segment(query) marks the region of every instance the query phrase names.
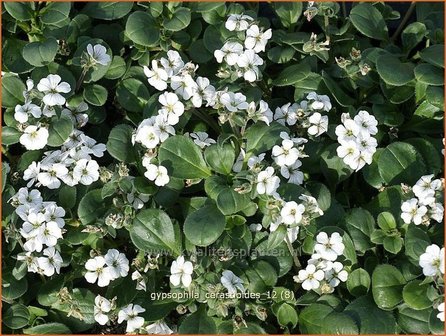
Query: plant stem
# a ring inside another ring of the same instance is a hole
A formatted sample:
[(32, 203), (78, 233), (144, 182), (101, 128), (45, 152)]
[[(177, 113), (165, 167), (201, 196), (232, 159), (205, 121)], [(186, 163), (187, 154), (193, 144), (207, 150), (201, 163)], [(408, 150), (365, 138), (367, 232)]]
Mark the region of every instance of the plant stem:
[(211, 118), (206, 114), (196, 109), (193, 109), (192, 112), (194, 114), (199, 118), (202, 120), (209, 126), (217, 133), (220, 133), (219, 125)]
[(75, 92), (77, 92), (80, 88), (80, 87), (82, 84), (84, 80), (84, 78), (86, 74), (87, 73), (89, 68), (88, 67), (84, 67), (82, 72), (76, 84), (76, 87)]
[(416, 4), (416, 2), (412, 2), (409, 8), (406, 13), (397, 29), (391, 38), (391, 42), (394, 42), (399, 35), (402, 31), (410, 17), (412, 13), (415, 8)]
[(293, 257), (294, 263), (298, 270), (302, 268), (302, 267), (299, 260), (291, 243), (289, 239), (288, 234), (285, 235), (285, 240), (289, 250)]

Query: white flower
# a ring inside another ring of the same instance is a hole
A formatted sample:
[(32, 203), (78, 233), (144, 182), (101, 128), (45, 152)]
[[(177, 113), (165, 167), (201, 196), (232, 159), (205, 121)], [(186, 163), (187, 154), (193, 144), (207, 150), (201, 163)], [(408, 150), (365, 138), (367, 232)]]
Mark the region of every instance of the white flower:
[(257, 177), (257, 188), (256, 186), (257, 193), (270, 195), (274, 194), (279, 186), (280, 182), (280, 181), (279, 177), (275, 176), (273, 167), (267, 167), (265, 170), (260, 172)]
[(37, 273), (39, 268), (38, 260), (39, 259), (31, 254), (33, 253), (29, 251), (24, 254), (21, 254), (17, 255), (17, 260), (26, 262), (28, 272)]
[(438, 223), (442, 223), (443, 221), (444, 212), (444, 208), (442, 204), (440, 203), (433, 203), (429, 205), (429, 207), (428, 214), (430, 218), (438, 222)]
[(150, 164), (145, 165), (145, 166), (147, 170), (144, 174), (145, 177), (152, 181), (154, 181), (155, 185), (159, 186), (163, 186), (169, 183), (170, 180), (167, 169), (163, 166), (158, 166), (148, 163)]
[(17, 105), (15, 108), (14, 119), (20, 123), (24, 123), (28, 121), (28, 118), (30, 114), (35, 118), (40, 118), (42, 114), (40, 107), (36, 105), (29, 102), (22, 105)]
[(227, 289), (229, 294), (235, 294), (237, 291), (238, 288), (242, 293), (245, 290), (243, 285), (243, 281), (238, 277), (231, 271), (230, 270), (226, 270), (222, 272), (222, 276), (220, 280), (222, 285)]
[(308, 134), (312, 135), (317, 137), (326, 132), (327, 132), (328, 128), (328, 116), (322, 116), (320, 113), (316, 112), (309, 117), (308, 120), (311, 125), (308, 129)]
[(316, 252), (320, 254), (324, 259), (331, 261), (335, 261), (339, 255), (342, 255), (345, 247), (342, 241), (342, 238), (339, 233), (335, 232), (329, 238), (326, 232), (320, 232), (316, 237), (317, 243), (314, 248)]
[(420, 204), (427, 205), (435, 202), (435, 192), (441, 189), (442, 185), (441, 180), (438, 179), (431, 181), (434, 176), (433, 174), (427, 175), (421, 177), (415, 184), (412, 189), (415, 195), (419, 200)]
[(98, 286), (103, 287), (108, 286), (112, 278), (110, 271), (108, 267), (106, 267), (106, 262), (104, 257), (100, 256), (97, 256), (92, 259), (90, 259), (86, 262), (85, 267), (88, 271), (85, 275), (85, 279), (90, 283), (94, 283), (98, 280)]
[(25, 205), (29, 205), (33, 206), (42, 204), (43, 199), (42, 198), (40, 191), (34, 189), (30, 191), (27, 188), (23, 187), (24, 188), (20, 188), (18, 192), (13, 198), (17, 200), (20, 204)]
[(65, 210), (61, 207), (57, 206), (57, 204), (53, 202), (49, 204), (45, 207), (45, 209), (44, 214), (46, 223), (47, 222), (54, 222), (60, 227), (58, 228), (63, 228), (65, 224), (65, 222), (63, 218), (66, 214)]
[(305, 207), (306, 212), (308, 212), (312, 214), (316, 214), (320, 216), (322, 216), (324, 213), (320, 208), (318, 204), (316, 199), (314, 197), (303, 194), (298, 198), (304, 203), (302, 203)]
[(358, 112), (358, 113), (354, 118), (354, 122), (359, 126), (360, 132), (361, 132), (373, 135), (377, 134), (378, 130), (377, 127), (378, 123), (375, 117), (369, 114), (367, 111), (362, 110)]
[(171, 79), (171, 88), (176, 91), (175, 92), (176, 94), (180, 96), (185, 100), (189, 100), (194, 94), (197, 90), (197, 85), (196, 83), (191, 76), (191, 75), (186, 74), (188, 75), (181, 75), (173, 76)]
[(155, 118), (155, 122), (153, 126), (159, 138), (159, 142), (164, 142), (170, 135), (174, 135), (176, 130), (172, 127), (174, 126), (169, 125), (168, 121), (165, 115), (157, 115)]
[(146, 66), (143, 67), (144, 71), (144, 74), (148, 77), (148, 81), (151, 86), (155, 87), (158, 91), (163, 91), (167, 89), (167, 84), (168, 76), (167, 71), (163, 69), (158, 67), (158, 63), (155, 59), (152, 62), (152, 69), (154, 70), (151, 70)]
[(307, 99), (313, 101), (310, 105), (313, 110), (323, 110), (327, 112), (331, 110), (332, 106), (332, 105), (328, 96), (326, 95), (319, 95), (314, 92), (312, 92), (307, 95)]
[(360, 130), (359, 126), (352, 120), (348, 119), (343, 122), (343, 125), (338, 125), (335, 130), (335, 134), (337, 135), (339, 143), (340, 142), (354, 141), (356, 140), (356, 136), (359, 134)]
[(97, 295), (95, 299), (94, 312), (94, 317), (95, 321), (99, 323), (100, 325), (104, 325), (109, 321), (109, 317), (108, 314), (111, 310), (111, 302), (107, 299), (99, 295)]
[(201, 107), (203, 103), (203, 99), (207, 101), (208, 102), (210, 102), (215, 94), (215, 88), (212, 84), (211, 86), (209, 79), (204, 77), (197, 77), (196, 82), (196, 86), (193, 87), (193, 95), (191, 100), (194, 106), (197, 107)]
[(26, 181), (30, 181), (27, 183), (27, 187), (30, 188), (34, 183), (37, 179), (38, 175), (40, 172), (40, 162), (36, 163), (37, 162), (33, 161), (24, 172), (23, 177), (23, 179)]
[(303, 183), (304, 176), (302, 172), (298, 169), (301, 167), (302, 163), (300, 160), (295, 160), (297, 161), (293, 164), (289, 166), (283, 165), (285, 166), (280, 167), (280, 171), (282, 176), (287, 179), (288, 179), (288, 183), (299, 185)]
[(349, 141), (345, 141), (341, 142), (341, 146), (337, 147), (337, 153), (339, 157), (343, 159), (348, 166), (350, 162), (354, 162), (360, 155), (361, 153), (356, 142), (352, 140), (347, 140)]
[(262, 100), (260, 100), (258, 109), (256, 111), (256, 102), (251, 102), (248, 107), (247, 111), (248, 113), (248, 117), (254, 121), (254, 122), (261, 121), (265, 122), (268, 126), (273, 120), (273, 114), (271, 110), (266, 102)]
[(80, 183), (84, 185), (89, 185), (98, 180), (99, 178), (99, 166), (95, 160), (80, 159), (76, 164), (73, 171), (73, 175), (75, 179), (79, 180)]
[(120, 253), (117, 249), (109, 249), (106, 254), (104, 258), (109, 270), (110, 276), (111, 274), (112, 279), (116, 279), (120, 277), (126, 277), (129, 271), (129, 261), (124, 253)]
[(341, 281), (343, 282), (347, 281), (348, 277), (348, 272), (342, 269), (344, 268), (343, 264), (339, 262), (332, 262), (330, 266), (328, 271), (326, 271), (325, 276), (325, 278), (328, 282), (330, 286), (334, 287), (338, 286)]
[(423, 270), (423, 274), (426, 276), (432, 276), (439, 275), (439, 273), (444, 274), (445, 269), (444, 264), (444, 252), (445, 254), (444, 248), (439, 249), (441, 248), (434, 243), (426, 248), (426, 251), (420, 256), (419, 263)]
[(261, 32), (259, 27), (256, 25), (252, 25), (247, 29), (246, 34), (246, 38), (244, 44), (247, 49), (252, 49), (257, 53), (262, 52), (260, 51), (265, 51), (265, 48), (268, 41), (272, 36), (272, 31), (273, 30), (269, 29), (264, 32)]
[(136, 280), (137, 282), (136, 286), (136, 290), (141, 290), (146, 291), (146, 282), (144, 278), (139, 271), (134, 271), (131, 276), (132, 280)]
[(298, 205), (295, 201), (289, 201), (291, 202), (286, 202), (284, 206), (282, 208), (280, 213), (282, 218), (283, 223), (291, 225), (292, 224), (296, 224), (300, 223), (302, 219), (302, 215), (305, 211), (305, 207), (301, 204)]
[(324, 278), (324, 272), (321, 270), (316, 270), (316, 269), (315, 265), (311, 264), (307, 266), (305, 270), (300, 270), (297, 277), (295, 275), (294, 280), (298, 282), (302, 282), (302, 288), (308, 291), (310, 290), (319, 288), (320, 283)]
[(258, 224), (252, 223), (254, 224), (250, 224), (249, 228), (251, 232), (258, 232), (262, 230), (263, 226), (261, 224), (257, 223)]
[(287, 103), (281, 107), (276, 108), (274, 116), (274, 120), (285, 126), (287, 124), (291, 126), (296, 124), (297, 118), (297, 113), (298, 105), (296, 104), (291, 105), (291, 103)]
[(415, 225), (419, 225), (421, 224), (423, 220), (423, 216), (426, 215), (427, 211), (427, 207), (423, 205), (419, 206), (418, 203), (418, 199), (414, 198), (402, 203), (401, 208), (402, 214), (401, 212), (401, 217), (406, 224), (410, 224), (412, 221)]
[(204, 148), (211, 145), (211, 144), (215, 144), (216, 142), (214, 139), (210, 138), (208, 134), (205, 132), (194, 132), (189, 134), (191, 138), (193, 138), (194, 143), (203, 149)]
[(55, 273), (59, 274), (60, 272), (60, 268), (63, 262), (63, 260), (58, 251), (53, 247), (49, 247), (45, 249), (44, 248), (43, 253), (46, 257), (39, 257), (38, 260), (38, 265), (41, 270), (42, 270), (44, 275), (47, 276), (51, 276)]
[(50, 247), (55, 245), (57, 244), (57, 240), (62, 238), (62, 233), (61, 229), (56, 222), (49, 222), (45, 224), (40, 236), (40, 237), (37, 238), (40, 239), (42, 243)]
[(61, 82), (61, 78), (59, 75), (55, 75), (49, 74), (46, 78), (42, 78), (38, 84), (37, 89), (45, 94), (42, 100), (46, 105), (51, 106), (61, 105), (65, 104), (65, 98), (59, 93), (67, 93), (71, 91), (71, 88), (69, 84), (65, 82)]
[(231, 14), (228, 18), (225, 24), (226, 29), (230, 31), (244, 31), (248, 28), (251, 21), (253, 21), (253, 18), (247, 15), (239, 14)]
[(214, 51), (214, 55), (218, 63), (222, 63), (224, 59), (228, 65), (232, 66), (236, 64), (238, 59), (240, 55), (243, 51), (243, 47), (240, 43), (236, 42), (232, 42), (230, 41), (225, 43), (221, 49), (219, 51), (218, 49)]
[(60, 179), (65, 175), (68, 173), (68, 169), (63, 164), (59, 163), (55, 163), (46, 171), (40, 172), (37, 177), (38, 181), (44, 186), (48, 187), (50, 189), (55, 189), (59, 188), (61, 183), (59, 179)]
[(192, 281), (193, 268), (193, 264), (189, 261), (185, 261), (184, 257), (180, 255), (176, 260), (172, 262), (170, 270), (171, 272), (170, 281), (173, 286), (178, 286), (181, 282), (184, 287), (188, 288)]
[(377, 142), (377, 140), (368, 133), (362, 132), (360, 133), (359, 133), (355, 141), (358, 147), (358, 148), (362, 154), (367, 154), (371, 156), (376, 152)]
[(167, 59), (163, 57), (160, 60), (160, 62), (169, 77), (170, 77), (177, 74), (184, 66), (184, 62), (178, 52), (174, 50), (169, 50), (167, 53)]
[(168, 327), (168, 326), (164, 321), (160, 320), (145, 327), (146, 332), (149, 334), (159, 334), (163, 335), (172, 334), (174, 333), (174, 331)]
[(107, 54), (107, 48), (99, 44), (92, 46), (92, 44), (88, 44), (87, 47), (87, 52), (90, 57), (90, 61), (92, 61), (93, 65), (97, 63), (105, 66), (106, 65), (111, 61), (111, 57)]
[(437, 308), (439, 312), (437, 315), (437, 318), (442, 322), (446, 321), (445, 320), (445, 304), (443, 301)]
[(136, 134), (135, 137), (135, 141), (140, 143), (144, 146), (149, 149), (152, 149), (156, 147), (160, 142), (159, 132), (156, 127), (149, 125), (144, 125), (138, 129)]
[(132, 192), (127, 194), (127, 201), (132, 205), (135, 210), (137, 210), (141, 209), (144, 205), (150, 198), (150, 196), (149, 195), (141, 194), (136, 192)]
[(48, 141), (49, 134), (48, 130), (44, 127), (39, 127), (34, 125), (30, 125), (25, 128), (24, 133), (20, 136), (19, 140), (22, 145), (28, 150), (36, 150), (41, 149), (45, 147)]
[(179, 118), (184, 112), (184, 107), (183, 103), (179, 101), (178, 96), (174, 93), (168, 92), (164, 92), (166, 93), (161, 94), (158, 99), (162, 106), (159, 113), (165, 116), (167, 121), (171, 125), (175, 125), (179, 122)]
[(245, 50), (243, 54), (241, 54), (237, 60), (237, 64), (243, 71), (243, 75), (245, 80), (249, 82), (255, 82), (259, 77), (260, 72), (259, 71), (258, 66), (263, 64), (263, 60), (252, 50)]
[(282, 146), (275, 145), (272, 150), (272, 156), (276, 164), (281, 167), (285, 165), (290, 166), (294, 164), (298, 160), (299, 156), (299, 150), (294, 147), (294, 142), (291, 140), (282, 140)]
[(220, 99), (220, 103), (224, 105), (227, 110), (231, 112), (235, 112), (247, 109), (249, 105), (246, 101), (246, 96), (241, 93), (226, 92), (221, 95)]
[(127, 323), (126, 332), (129, 333), (133, 332), (138, 329), (142, 327), (144, 323), (145, 322), (143, 317), (139, 317), (138, 314), (141, 313), (145, 312), (145, 309), (138, 305), (129, 304), (118, 312), (118, 323), (122, 323), (123, 321), (127, 321)]
[(265, 153), (261, 153), (257, 156), (254, 155), (249, 158), (247, 164), (250, 169), (252, 169), (260, 165), (261, 163), (264, 159), (266, 155)]

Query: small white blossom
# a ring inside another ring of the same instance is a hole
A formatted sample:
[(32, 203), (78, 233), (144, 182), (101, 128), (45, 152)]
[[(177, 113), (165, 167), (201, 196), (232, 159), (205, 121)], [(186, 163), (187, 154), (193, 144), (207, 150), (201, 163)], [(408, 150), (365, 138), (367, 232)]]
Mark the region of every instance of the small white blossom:
[(185, 261), (184, 257), (181, 256), (172, 262), (170, 270), (171, 271), (170, 280), (173, 286), (179, 286), (181, 282), (185, 289), (189, 287), (192, 281), (193, 268), (193, 264), (189, 261)]
[(98, 63), (104, 66), (106, 66), (111, 61), (111, 57), (107, 54), (107, 48), (99, 44), (97, 44), (93, 46), (92, 44), (88, 44), (87, 47), (87, 52), (90, 57), (90, 61), (94, 64)]
[(126, 330), (127, 333), (131, 333), (135, 331), (143, 326), (145, 321), (143, 317), (138, 316), (139, 313), (145, 312), (145, 309), (138, 305), (129, 304), (118, 312), (118, 323), (122, 323), (123, 321), (127, 321), (127, 325)]
[(239, 14), (231, 14), (228, 18), (225, 24), (226, 29), (230, 31), (244, 31), (249, 28), (249, 24), (253, 21), (253, 18), (247, 15)]
[(108, 314), (111, 310), (111, 302), (107, 299), (99, 295), (97, 295), (95, 299), (94, 312), (94, 317), (95, 321), (99, 323), (100, 325), (104, 325), (109, 321), (109, 317)]
[(28, 150), (36, 150), (44, 148), (47, 144), (49, 135), (47, 128), (43, 127), (39, 127), (34, 125), (30, 125), (25, 128), (24, 133), (20, 136), (19, 140), (22, 145)]
[(444, 262), (444, 255), (445, 253), (444, 248), (440, 248), (438, 245), (432, 244), (426, 248), (426, 251), (420, 256), (419, 263), (423, 270), (423, 274), (426, 276), (433, 276), (441, 274), (444, 274), (445, 269)]
[(155, 59), (152, 62), (152, 70), (151, 70), (146, 66), (143, 67), (144, 71), (144, 73), (148, 78), (148, 80), (149, 84), (155, 88), (160, 91), (163, 91), (167, 89), (167, 85), (168, 75), (166, 71), (162, 68), (158, 67), (158, 63)]
[(226, 270), (222, 272), (222, 276), (220, 280), (222, 285), (227, 289), (229, 294), (235, 294), (237, 291), (238, 288), (242, 293), (245, 290), (243, 285), (243, 281), (238, 277), (231, 271), (230, 270)]
[(273, 195), (276, 191), (279, 186), (280, 182), (280, 181), (279, 177), (275, 176), (273, 167), (267, 167), (265, 170), (260, 172), (257, 177), (257, 185), (256, 189), (259, 194)]
[(51, 107), (56, 105), (60, 106), (66, 103), (66, 99), (59, 93), (68, 93), (72, 90), (69, 84), (65, 82), (61, 82), (62, 78), (58, 75), (49, 74), (46, 78), (42, 78), (38, 84), (37, 89), (45, 94), (42, 100), (47, 105)]
[(427, 211), (427, 207), (423, 205), (419, 206), (418, 201), (418, 199), (414, 198), (413, 198), (401, 204), (401, 217), (406, 224), (410, 224), (412, 221), (415, 225), (419, 225), (422, 223), (424, 215), (426, 215)]
[(286, 202), (284, 206), (282, 208), (280, 213), (282, 218), (283, 223), (291, 225), (292, 224), (296, 224), (300, 223), (302, 219), (302, 215), (305, 211), (305, 207), (301, 204), (298, 205), (295, 201), (289, 201), (291, 202)]
[(324, 272), (321, 270), (317, 270), (315, 266), (316, 265), (311, 264), (307, 266), (305, 270), (300, 270), (297, 277), (295, 275), (294, 280), (297, 282), (302, 282), (302, 288), (308, 291), (310, 290), (319, 288), (320, 284), (320, 283), (324, 278)]
[(97, 256), (92, 259), (90, 259), (86, 262), (85, 267), (88, 271), (85, 275), (85, 279), (90, 283), (94, 283), (97, 281), (99, 287), (104, 287), (108, 286), (112, 278), (110, 271), (110, 269), (106, 266), (106, 262), (104, 257), (100, 256)]
[(335, 232), (329, 237), (326, 232), (320, 232), (316, 237), (317, 243), (314, 248), (316, 252), (320, 254), (324, 259), (331, 261), (335, 261), (339, 255), (342, 255), (345, 247), (342, 241), (342, 238), (339, 233)]
[(157, 166), (153, 164), (147, 164), (145, 166), (147, 170), (144, 174), (145, 177), (152, 181), (154, 181), (155, 185), (159, 186), (163, 186), (169, 183), (170, 179), (168, 175), (167, 169), (163, 166)]
[(268, 41), (272, 36), (272, 31), (273, 30), (269, 29), (264, 32), (263, 33), (257, 25), (251, 25), (246, 31), (246, 38), (244, 44), (247, 49), (252, 49), (257, 53), (262, 52), (260, 51), (265, 51), (265, 48)]

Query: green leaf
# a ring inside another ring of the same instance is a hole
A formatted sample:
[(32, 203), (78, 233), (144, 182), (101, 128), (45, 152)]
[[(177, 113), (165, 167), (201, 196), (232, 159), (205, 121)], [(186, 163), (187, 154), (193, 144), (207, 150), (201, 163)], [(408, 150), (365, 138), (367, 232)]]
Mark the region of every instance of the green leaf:
[(232, 171), (232, 167), (234, 163), (236, 156), (234, 147), (230, 143), (221, 144), (213, 144), (207, 147), (204, 153), (204, 157), (209, 166), (217, 172), (224, 175), (229, 175)]
[(245, 135), (247, 143), (246, 144), (246, 153), (258, 154), (269, 150), (275, 145), (280, 142), (280, 133), (287, 130), (287, 128), (276, 122), (272, 122), (269, 126), (262, 122), (260, 122), (253, 125), (247, 129)]
[(405, 251), (406, 255), (412, 259), (416, 264), (418, 266), (419, 257), (424, 253), (426, 249), (431, 243), (428, 235), (425, 231), (420, 228), (413, 225), (409, 225), (407, 231), (405, 235)]
[(66, 141), (73, 131), (74, 128), (73, 123), (68, 117), (63, 117), (51, 123), (48, 130), (49, 134), (48, 141), (48, 145), (54, 147), (59, 147)]
[(267, 250), (273, 250), (283, 242), (287, 233), (287, 229), (286, 229), (285, 225), (279, 225), (279, 227), (274, 231), (270, 233), (268, 237)]
[(15, 19), (19, 21), (30, 21), (33, 17), (34, 12), (35, 8), (35, 4), (31, 2), (5, 2), (3, 5), (6, 11)]
[(26, 329), (22, 330), (24, 334), (38, 334), (36, 335), (43, 334), (72, 334), (72, 331), (65, 325), (61, 323), (47, 323), (43, 324)]
[(77, 213), (80, 220), (84, 225), (90, 224), (103, 216), (109, 208), (108, 203), (103, 200), (101, 196), (101, 189), (96, 189), (88, 192), (81, 200), (79, 204)]
[(430, 314), (429, 319), (428, 326), (429, 324), (429, 329), (432, 334), (443, 335), (444, 335), (444, 322), (440, 321), (440, 320), (437, 316), (437, 314), (440, 312), (436, 309), (433, 309)]
[(344, 107), (350, 106), (355, 104), (355, 99), (352, 98), (350, 94), (345, 93), (338, 83), (333, 80), (325, 71), (322, 71), (322, 78), (323, 82), (339, 104)]
[(34, 67), (25, 60), (22, 55), (23, 48), (29, 44), (24, 41), (17, 39), (11, 38), (7, 38), (3, 43), (2, 53), (3, 59), (3, 65), (6, 71), (17, 73), (19, 74), (24, 73), (31, 71)]
[(350, 18), (355, 28), (360, 32), (366, 36), (373, 39), (386, 40), (388, 39), (388, 29), (382, 15), (372, 4), (368, 3), (360, 3), (353, 7), (350, 13)]
[(51, 37), (41, 42), (32, 42), (26, 45), (23, 49), (22, 54), (24, 59), (30, 64), (34, 66), (39, 67), (49, 64), (53, 61), (58, 51), (59, 47), (57, 40)]
[(142, 112), (150, 97), (149, 91), (145, 84), (137, 79), (133, 78), (129, 78), (124, 80), (119, 83), (116, 92), (116, 96), (119, 103), (124, 109), (133, 112)]
[(397, 236), (388, 236), (383, 239), (383, 246), (385, 250), (393, 254), (396, 254), (401, 251), (403, 244), (403, 240), (401, 237)]
[(300, 314), (300, 319), (299, 328), (302, 334), (322, 334), (327, 316), (334, 312), (333, 308), (329, 306), (317, 303), (313, 303), (307, 307), (302, 310)]
[(199, 148), (190, 138), (181, 135), (177, 135), (169, 138), (160, 145), (158, 158), (161, 165), (165, 166), (168, 170), (170, 175), (177, 178), (187, 179), (206, 178), (210, 176), (211, 172), (203, 158), (202, 154)]
[(83, 96), (86, 102), (90, 103), (91, 105), (98, 106), (102, 106), (106, 103), (108, 95), (108, 92), (106, 88), (100, 85), (96, 84), (91, 84), (93, 85), (89, 85), (85, 86), (83, 93)]
[[(276, 46), (268, 50), (267, 56), (273, 63), (284, 64), (292, 60), (296, 52), (295, 48), (290, 47), (286, 47)], [(294, 84), (301, 82), (299, 81)], [(304, 80), (306, 79), (302, 79), (302, 81)]]
[(25, 276), (22, 280), (17, 280), (10, 272), (2, 274), (2, 300), (11, 301), (19, 298), (27, 292), (28, 288), (28, 282)]
[(370, 288), (371, 280), (369, 273), (365, 269), (359, 268), (349, 274), (347, 282), (347, 288), (350, 293), (356, 297), (358, 297), (367, 294)]
[(277, 282), (277, 276), (276, 272), (274, 268), (271, 264), (264, 260), (256, 260), (251, 263), (248, 269), (245, 270), (245, 274), (248, 279), (248, 291), (255, 293), (264, 293), (269, 288), (274, 286)]
[(217, 334), (217, 328), (215, 323), (213, 319), (206, 314), (205, 306), (203, 305), (195, 312), (186, 317), (182, 322), (178, 330), (180, 334)]
[(180, 7), (175, 10), (175, 11), (170, 19), (165, 18), (163, 22), (163, 28), (172, 31), (176, 32), (185, 29), (189, 26), (191, 19), (191, 13), (190, 9), (184, 7)]
[(351, 168), (344, 163), (343, 159), (338, 156), (336, 150), (339, 144), (331, 144), (324, 149), (320, 156), (320, 164), (322, 172), (325, 177), (330, 184), (331, 185), (336, 185), (349, 177), (353, 172)]
[(140, 11), (136, 11), (131, 14), (128, 18), (125, 29), (125, 33), (127, 37), (135, 43), (144, 46), (152, 46), (157, 44), (159, 40), (160, 35), (159, 30), (155, 21), (148, 13)]
[(114, 20), (122, 18), (130, 12), (133, 6), (133, 2), (90, 2), (85, 5), (82, 12), (90, 17), (98, 19), (107, 20)]
[(71, 209), (75, 206), (77, 197), (77, 190), (75, 186), (73, 186), (63, 185), (59, 190), (59, 200), (58, 204), (62, 207), (66, 209)]
[(385, 231), (389, 231), (397, 228), (396, 222), (394, 216), (389, 212), (383, 212), (378, 215), (377, 220), (378, 225), (381, 229)]
[(386, 211), (391, 212), (399, 223), (403, 223), (400, 217), (401, 211), (401, 207), (403, 195), (401, 188), (401, 186), (393, 186), (387, 188), (381, 192), (367, 205), (367, 209), (375, 216), (378, 216), (381, 212)]
[(429, 172), (436, 174), (442, 171), (443, 167), (443, 158), (440, 151), (434, 146), (433, 141), (425, 138), (411, 138), (404, 141), (408, 143), (415, 147), (419, 153), (422, 157), (428, 168), (429, 166)]
[(47, 25), (57, 25), (62, 21), (67, 20), (71, 9), (71, 2), (50, 2), (41, 10), (41, 14), (40, 18), (43, 23)]
[(423, 50), (419, 53), (422, 60), (428, 63), (438, 67), (444, 68), (444, 45), (442, 44), (437, 44), (429, 47)]
[(225, 215), (231, 215), (243, 210), (247, 208), (250, 203), (249, 195), (245, 194), (241, 194), (237, 192), (231, 187), (227, 186), (219, 192), (216, 201), (218, 209)]
[(374, 299), (379, 308), (386, 310), (391, 310), (401, 302), (403, 298), (402, 295), (402, 289), (406, 282), (400, 271), (395, 266), (384, 264), (376, 267), (372, 275), (372, 291)]
[(129, 229), (130, 233), (130, 238), (135, 246), (140, 249), (150, 253), (159, 253), (168, 250), (173, 252), (177, 256), (181, 254), (181, 243), (180, 238), (169, 216), (163, 211), (156, 209), (145, 209), (138, 213)]
[(428, 308), (432, 306), (432, 301), (428, 297), (428, 290), (431, 285), (429, 284), (422, 284), (422, 280), (413, 280), (404, 286), (402, 294), (405, 303), (411, 308), (416, 310), (420, 310)]
[(364, 253), (373, 246), (370, 241), (370, 237), (373, 231), (375, 226), (375, 222), (373, 217), (368, 211), (361, 208), (357, 208), (352, 210), (350, 214), (345, 219), (346, 223), (346, 227), (349, 233), (352, 238), (356, 250)]
[(127, 69), (127, 65), (122, 57), (118, 56), (113, 56), (113, 58), (109, 68), (104, 76), (107, 79), (117, 79), (123, 76), (125, 73)]
[(359, 329), (352, 317), (344, 313), (337, 312), (333, 312), (327, 316), (324, 320), (324, 324), (323, 324), (321, 332), (324, 334), (342, 335), (343, 334), (354, 335), (359, 333)]
[(136, 159), (136, 155), (132, 141), (133, 128), (130, 126), (125, 124), (121, 124), (114, 127), (110, 133), (108, 139), (106, 146), (108, 151), (112, 157), (120, 161), (129, 163), (133, 163)]
[(418, 45), (424, 38), (427, 34), (427, 30), (426, 25), (420, 22), (414, 22), (410, 24), (403, 30), (403, 31), (401, 35), (402, 42), (404, 49), (408, 52)]
[(273, 85), (281, 87), (282, 86), (288, 86), (304, 80), (311, 74), (311, 70), (310, 66), (306, 63), (301, 63), (286, 67), (285, 69), (281, 71), (277, 78), (273, 80)]
[(2, 129), (2, 144), (5, 145), (12, 145), (18, 143), (20, 138), (22, 134), (23, 133), (12, 127), (4, 126), (3, 126)]
[(296, 23), (301, 15), (302, 11), (302, 3), (298, 2), (280, 2), (274, 3), (272, 5), (283, 26), (287, 28)]
[(297, 326), (298, 320), (298, 316), (296, 310), (290, 304), (286, 303), (282, 303), (278, 309), (276, 313), (277, 319), (280, 325), (283, 326), (291, 325), (293, 328)]
[(419, 178), (427, 172), (425, 164), (421, 156), (413, 146), (407, 143), (401, 142), (394, 142), (387, 146), (380, 156), (378, 162), (378, 168), (381, 176), (386, 183), (392, 185), (402, 183), (406, 183), (413, 186)]
[(429, 103), (441, 109), (442, 110), (444, 110), (444, 93), (443, 88), (440, 87), (428, 86), (426, 90), (426, 98)]
[(3, 317), (3, 323), (9, 328), (14, 330), (23, 328), (28, 324), (30, 316), (28, 309), (25, 305), (21, 304), (14, 304), (7, 310)]
[(397, 333), (396, 322), (391, 312), (387, 312), (382, 310), (377, 307), (370, 296), (363, 296), (353, 301), (345, 308), (344, 312), (352, 317), (358, 326), (360, 334), (393, 334)]
[(22, 93), (26, 90), (26, 88), (22, 81), (16, 76), (11, 75), (7, 75), (2, 78), (2, 107), (8, 108), (10, 107), (15, 108), (15, 106), (19, 104), (23, 104), (25, 101)]
[(398, 325), (402, 330), (404, 332), (408, 334), (429, 334), (429, 319), (432, 309), (416, 310), (412, 309), (405, 305), (401, 305), (403, 306), (398, 307)]
[(207, 205), (188, 215), (184, 223), (184, 233), (187, 239), (193, 244), (197, 246), (208, 246), (215, 242), (220, 237), (224, 230), (226, 224), (225, 217), (215, 205)]
[(430, 85), (436, 86), (440, 86), (444, 85), (444, 75), (442, 71), (437, 67), (432, 65), (423, 63), (416, 66), (414, 70), (415, 77), (419, 82)]
[(376, 64), (376, 68), (378, 73), (385, 82), (390, 85), (397, 86), (402, 86), (408, 83), (414, 79), (414, 67), (413, 63), (401, 63), (398, 58), (390, 54), (385, 54), (377, 58)]

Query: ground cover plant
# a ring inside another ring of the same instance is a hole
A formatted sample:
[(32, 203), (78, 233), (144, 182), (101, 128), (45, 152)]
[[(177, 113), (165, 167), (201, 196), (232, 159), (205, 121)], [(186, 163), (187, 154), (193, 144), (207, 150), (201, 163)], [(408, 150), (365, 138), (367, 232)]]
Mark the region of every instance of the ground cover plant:
[(2, 2), (2, 333), (46, 334), (200, 333), (405, 334), (444, 334), (444, 237), (443, 214), (444, 8), (442, 3), (376, 3), (296, 2), (292, 3)]

